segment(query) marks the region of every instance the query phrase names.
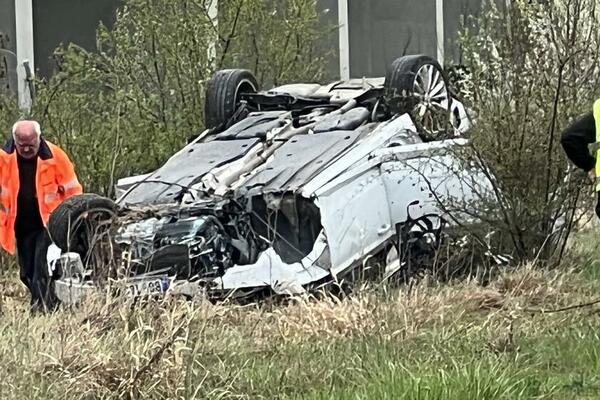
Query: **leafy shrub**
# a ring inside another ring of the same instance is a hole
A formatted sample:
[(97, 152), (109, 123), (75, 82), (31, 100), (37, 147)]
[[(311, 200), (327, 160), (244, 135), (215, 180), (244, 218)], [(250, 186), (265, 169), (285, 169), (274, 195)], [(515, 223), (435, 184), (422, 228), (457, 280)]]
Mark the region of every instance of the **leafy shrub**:
[(111, 195), (116, 178), (152, 171), (159, 166), (191, 136), (203, 130), (203, 108), (205, 83), (215, 70), (230, 67), (247, 67), (255, 71), (260, 82), (267, 85), (300, 80), (315, 81), (320, 79), (325, 55), (317, 51), (318, 40), (328, 31), (321, 23), (316, 0), (290, 0), (271, 2), (256, 0), (220, 0), (218, 26), (208, 17), (207, 0), (127, 0), (118, 12), (115, 24), (111, 30), (101, 25), (97, 32), (97, 50), (89, 51), (72, 44), (56, 49), (56, 72), (49, 80), (37, 82), (37, 94), (32, 113), (41, 123), (47, 135), (65, 148), (71, 154), (86, 190)]

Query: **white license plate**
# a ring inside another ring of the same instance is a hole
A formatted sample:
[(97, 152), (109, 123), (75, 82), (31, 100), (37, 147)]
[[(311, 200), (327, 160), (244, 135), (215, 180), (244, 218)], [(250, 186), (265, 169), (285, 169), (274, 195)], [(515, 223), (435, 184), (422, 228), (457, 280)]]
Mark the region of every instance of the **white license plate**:
[(166, 276), (162, 277), (151, 278), (136, 280), (132, 280), (127, 283), (127, 288), (131, 296), (139, 296), (158, 295), (164, 293), (168, 288), (169, 282)]

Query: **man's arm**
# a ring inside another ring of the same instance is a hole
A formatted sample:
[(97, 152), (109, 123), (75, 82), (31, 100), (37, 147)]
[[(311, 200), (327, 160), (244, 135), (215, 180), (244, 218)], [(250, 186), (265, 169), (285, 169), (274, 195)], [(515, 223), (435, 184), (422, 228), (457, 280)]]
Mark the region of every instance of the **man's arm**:
[(596, 162), (595, 158), (591, 155), (589, 150), (588, 145), (596, 141), (595, 124), (594, 118), (591, 111), (576, 120), (563, 131), (561, 137), (561, 144), (567, 156), (575, 166), (582, 169), (587, 172), (591, 171), (594, 167)]
[(73, 165), (69, 158), (63, 150), (58, 147), (55, 152), (60, 172), (58, 186), (59, 184), (59, 190), (62, 190), (62, 194), (65, 199), (74, 195), (81, 194), (83, 190), (81, 185), (79, 182)]

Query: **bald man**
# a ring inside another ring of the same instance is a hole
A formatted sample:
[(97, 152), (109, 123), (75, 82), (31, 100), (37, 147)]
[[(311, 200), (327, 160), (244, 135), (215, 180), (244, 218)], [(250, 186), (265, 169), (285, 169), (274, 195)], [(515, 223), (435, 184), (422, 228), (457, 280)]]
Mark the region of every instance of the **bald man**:
[(50, 287), (51, 281), (46, 262), (47, 250), (51, 242), (46, 227), (50, 213), (65, 199), (71, 196), (82, 193), (82, 188), (76, 176), (74, 168), (66, 153), (57, 146), (44, 139), (39, 123), (31, 120), (24, 120), (14, 123), (12, 130), (12, 137), (0, 152), (0, 246), (11, 254), (17, 253), (20, 270), (20, 277), (31, 293), (31, 305), (34, 310), (53, 308), (56, 302)]

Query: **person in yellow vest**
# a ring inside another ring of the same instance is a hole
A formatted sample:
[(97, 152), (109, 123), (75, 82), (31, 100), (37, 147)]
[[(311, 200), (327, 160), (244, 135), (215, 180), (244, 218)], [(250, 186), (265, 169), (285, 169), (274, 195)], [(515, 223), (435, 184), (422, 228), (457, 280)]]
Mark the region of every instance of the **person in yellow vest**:
[(593, 105), (592, 109), (582, 115), (565, 128), (561, 136), (561, 144), (569, 160), (577, 167), (586, 172), (591, 182), (595, 184), (598, 195), (595, 210), (596, 214), (600, 219), (600, 183), (597, 178), (600, 177), (600, 159), (597, 160), (595, 156), (600, 147), (600, 98)]
[(4, 250), (11, 254), (16, 254), (20, 268), (20, 278), (30, 291), (32, 310), (45, 310), (55, 305), (55, 300), (50, 288), (51, 277), (46, 264), (46, 254), (51, 241), (46, 228), (50, 214), (63, 200), (71, 196), (82, 193), (82, 187), (77, 178), (73, 165), (64, 151), (57, 146), (44, 139), (39, 123), (31, 120), (20, 120), (13, 125), (12, 136), (0, 151), (0, 244)]

